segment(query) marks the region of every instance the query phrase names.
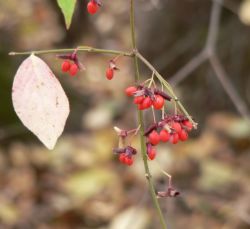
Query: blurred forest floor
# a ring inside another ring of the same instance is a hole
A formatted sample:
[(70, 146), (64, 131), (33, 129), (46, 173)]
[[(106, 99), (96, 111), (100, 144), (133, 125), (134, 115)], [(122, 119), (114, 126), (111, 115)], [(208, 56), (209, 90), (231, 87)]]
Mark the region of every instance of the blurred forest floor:
[[(103, 55), (84, 54), (79, 57), (88, 69), (75, 78), (70, 78), (60, 72), (60, 61), (53, 55), (42, 56), (59, 78), (71, 102), (71, 113), (66, 128), (56, 147), (52, 152), (45, 149), (32, 134), (21, 125), (14, 112), (11, 100), (11, 87), (14, 74), (24, 57), (8, 57), (8, 52), (66, 47), (76, 47), (78, 44), (106, 48), (129, 50), (130, 44), (128, 11), (129, 6), (127, 1), (116, 1), (111, 3), (107, 0), (103, 0), (103, 7), (100, 14), (89, 18), (85, 11), (86, 1), (78, 1), (72, 27), (69, 31), (65, 31), (63, 18), (55, 1), (31, 0), (11, 0), (0, 2), (0, 98), (0, 229), (81, 229), (156, 229), (160, 228), (148, 193), (141, 159), (138, 155), (134, 166), (127, 168), (120, 164), (112, 153), (112, 148), (117, 145), (117, 138), (113, 130), (113, 125), (127, 129), (136, 127), (136, 117), (134, 107), (124, 95), (124, 88), (133, 82), (133, 68), (129, 59), (120, 58), (118, 63), (120, 70), (115, 79), (110, 82), (104, 76), (106, 66), (111, 57)], [(175, 88), (187, 108), (199, 123), (198, 131), (193, 131), (189, 141), (176, 146), (160, 145), (156, 162), (149, 162), (157, 190), (164, 190), (167, 185), (167, 179), (161, 172), (159, 166), (172, 175), (175, 187), (181, 192), (180, 197), (172, 199), (161, 199), (160, 202), (170, 228), (205, 229), (250, 229), (250, 126), (237, 112), (235, 107), (224, 91), (208, 63), (204, 63)], [(138, 42), (141, 50), (163, 75), (172, 76), (203, 48), (206, 41), (212, 1), (200, 0), (165, 1), (161, 0), (137, 0), (137, 11)], [(226, 0), (223, 8), (217, 47), (217, 51), (230, 80), (249, 109), (250, 97), (249, 63), (250, 59), (250, 29), (248, 20), (250, 4), (242, 8), (243, 1)], [(142, 69), (143, 77), (149, 77), (150, 73)], [(133, 144), (139, 146), (138, 138)], [(151, 120), (146, 113), (146, 121)]]

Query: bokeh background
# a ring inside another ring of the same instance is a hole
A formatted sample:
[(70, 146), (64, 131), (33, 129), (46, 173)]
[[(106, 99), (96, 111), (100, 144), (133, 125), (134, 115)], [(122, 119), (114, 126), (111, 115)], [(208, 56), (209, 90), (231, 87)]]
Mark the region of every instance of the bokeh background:
[[(89, 16), (86, 11), (87, 1), (79, 0), (70, 30), (66, 31), (63, 17), (55, 0), (9, 0), (0, 2), (0, 193), (0, 228), (31, 229), (91, 229), (156, 229), (160, 228), (147, 188), (141, 159), (138, 154), (134, 167), (126, 167), (120, 164), (111, 149), (117, 145), (117, 138), (113, 130), (113, 125), (126, 129), (137, 127), (135, 109), (130, 100), (126, 98), (123, 92), (125, 87), (133, 83), (133, 66), (130, 59), (120, 57), (118, 64), (120, 70), (112, 81), (106, 81), (105, 70), (111, 56), (80, 53), (80, 60), (88, 68), (73, 79), (60, 72), (60, 61), (53, 54), (40, 56), (48, 63), (60, 80), (70, 100), (71, 110), (65, 131), (53, 151), (48, 151), (19, 121), (13, 109), (11, 99), (11, 90), (13, 78), (18, 67), (25, 56), (10, 57), (7, 52), (72, 47), (80, 45), (126, 50), (130, 50), (129, 1), (119, 0), (115, 1), (103, 0), (103, 7), (97, 15)], [(250, 227), (250, 127), (229, 98), (209, 62), (205, 61), (183, 80), (173, 87), (191, 114), (199, 124), (198, 130), (192, 132), (189, 141), (174, 146), (167, 144), (158, 146), (157, 162), (150, 162), (155, 184), (157, 190), (166, 190), (167, 178), (161, 173), (157, 163), (167, 172), (172, 174), (175, 187), (182, 193), (178, 198), (160, 200), (169, 228), (206, 229), (246, 229)], [(202, 50), (206, 42), (212, 7), (212, 0), (136, 0), (136, 21), (139, 49), (168, 80), (175, 82), (174, 77), (179, 70)], [(240, 98), (239, 103), (244, 103), (249, 110), (250, 98), (250, 1), (226, 0), (222, 4), (216, 53), (222, 64), (227, 78), (235, 88)], [(146, 79), (152, 74), (141, 66), (142, 76)], [(134, 139), (134, 145), (138, 146), (138, 140)]]

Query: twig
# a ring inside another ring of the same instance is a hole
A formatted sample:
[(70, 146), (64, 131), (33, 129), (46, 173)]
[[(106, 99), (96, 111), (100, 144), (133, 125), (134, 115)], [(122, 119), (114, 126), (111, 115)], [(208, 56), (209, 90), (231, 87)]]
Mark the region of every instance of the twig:
[[(78, 52), (83, 52), (96, 53), (109, 54), (116, 55), (127, 56), (132, 57), (134, 53), (121, 51), (117, 50), (101, 49), (100, 49), (87, 46), (80, 46), (78, 47), (77, 48)], [(60, 49), (42, 50), (33, 51), (21, 52), (11, 52), (8, 54), (12, 56), (19, 55), (24, 55), (37, 54), (35, 55), (54, 53), (61, 53), (74, 52), (75, 50), (75, 48), (71, 48), (69, 49)]]
[(192, 31), (187, 34), (184, 38), (182, 38), (179, 40), (174, 44), (168, 48), (168, 52), (165, 52), (163, 49), (163, 54), (159, 54), (157, 58), (153, 63), (154, 66), (157, 66), (158, 70), (161, 71), (173, 61), (186, 52), (189, 48), (197, 43), (197, 42), (198, 41), (193, 38), (196, 37), (197, 32), (192, 30)]
[(151, 107), (153, 119), (153, 122), (156, 123), (156, 119), (155, 112), (153, 107)]
[(207, 56), (206, 52), (203, 51), (196, 55), (193, 59), (192, 59), (183, 67), (176, 73), (171, 77), (169, 81), (172, 86), (174, 87), (182, 81), (187, 77), (205, 61), (207, 60)]
[(244, 118), (249, 119), (250, 115), (246, 105), (240, 97), (236, 90), (234, 88), (232, 84), (228, 79), (228, 77), (221, 63), (217, 57), (218, 56), (214, 55), (209, 58), (211, 65), (215, 72), (217, 77), (222, 85), (225, 91), (230, 98), (240, 114), (244, 117)]
[(205, 46), (203, 50), (183, 67), (174, 75), (171, 78), (169, 82), (174, 86), (175, 86), (187, 77), (205, 61), (208, 60), (215, 72), (217, 77), (219, 80), (223, 88), (230, 98), (238, 111), (243, 117), (249, 120), (250, 119), (249, 112), (247, 106), (243, 100), (242, 100), (230, 81), (216, 53), (216, 44), (218, 36), (220, 21), (222, 9), (224, 2), (223, 0), (212, 0), (213, 2), (212, 9), (210, 17), (209, 29), (207, 38)]
[(223, 0), (213, 0), (212, 10), (210, 16), (210, 21), (209, 26), (208, 35), (205, 47), (205, 49), (208, 54), (209, 55), (211, 51), (214, 52), (218, 35), (222, 8), (221, 4), (223, 3)]
[[(155, 190), (151, 176), (147, 160), (146, 145), (144, 134), (145, 131), (143, 118), (143, 114), (141, 110), (138, 110), (138, 117), (139, 123), (141, 127), (140, 130), (140, 134), (141, 152), (143, 160), (145, 172), (148, 183), (151, 196), (159, 218), (161, 223), (162, 229), (167, 229), (166, 223), (165, 222), (164, 217), (158, 202)], [(131, 37), (133, 50), (137, 53), (136, 50), (137, 50), (136, 43), (135, 27), (134, 0), (130, 0), (130, 19)], [(138, 60), (138, 56), (136, 55), (135, 54), (134, 59), (135, 73), (136, 71), (135, 78), (136, 82), (138, 83), (140, 79), (139, 65)]]
[(218, 1), (219, 3), (220, 4), (226, 9), (237, 15), (238, 15), (238, 10), (237, 10), (235, 5), (233, 4), (235, 3), (230, 2), (226, 0), (225, 0), (222, 2), (219, 1), (221, 0), (211, 0), (214, 1)]
[(191, 117), (177, 97), (169, 83), (167, 82), (148, 60), (137, 51), (136, 50), (135, 54), (151, 71), (155, 73), (155, 75), (158, 79), (165, 87), (169, 93), (173, 98), (178, 105), (180, 109), (183, 113), (189, 120), (193, 125), (195, 129), (197, 127), (197, 123), (194, 122)]

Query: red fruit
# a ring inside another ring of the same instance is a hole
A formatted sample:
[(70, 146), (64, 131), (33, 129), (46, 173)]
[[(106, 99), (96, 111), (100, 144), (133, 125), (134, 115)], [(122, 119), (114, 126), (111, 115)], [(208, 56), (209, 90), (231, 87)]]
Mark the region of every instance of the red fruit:
[(173, 144), (177, 144), (179, 140), (179, 135), (176, 133), (175, 133), (171, 135), (169, 141)]
[(99, 7), (97, 3), (95, 1), (91, 0), (87, 5), (87, 11), (91, 14), (93, 15), (94, 14), (98, 11)]
[(68, 72), (70, 70), (71, 64), (69, 61), (64, 61), (61, 66), (61, 70), (64, 72)]
[(108, 68), (106, 71), (106, 77), (109, 81), (110, 80), (113, 78), (114, 74), (114, 70), (112, 68)]
[(119, 160), (121, 163), (125, 163), (125, 159), (126, 157), (125, 153), (121, 153), (119, 156)]
[(142, 105), (144, 109), (145, 109), (149, 108), (152, 104), (152, 100), (148, 97), (147, 97), (143, 100)]
[(133, 163), (133, 159), (130, 157), (126, 157), (125, 160), (125, 164), (128, 164), (126, 165), (131, 166)]
[(144, 107), (142, 103), (140, 104), (138, 104), (138, 110), (144, 110)]
[(153, 105), (155, 109), (159, 110), (162, 109), (162, 108), (164, 105), (165, 100), (164, 99), (162, 96), (158, 95), (156, 95), (155, 98), (154, 102), (153, 100)]
[(148, 139), (151, 144), (153, 145), (157, 145), (160, 141), (160, 137), (158, 133), (154, 130), (155, 131), (153, 131), (148, 135)]
[(141, 104), (143, 102), (144, 98), (144, 96), (137, 96), (135, 97), (133, 102), (135, 103), (133, 104)]
[(72, 64), (70, 68), (69, 72), (71, 76), (75, 76), (78, 72), (78, 70), (79, 70), (77, 65), (76, 64)]
[(155, 159), (156, 155), (156, 150), (152, 148), (148, 154), (148, 158), (151, 160)]
[(188, 135), (186, 131), (184, 130), (183, 130), (179, 132), (178, 135), (180, 140), (182, 141), (186, 141), (188, 139)]
[(163, 129), (164, 130), (161, 130), (160, 134), (160, 138), (162, 142), (167, 142), (169, 140), (170, 136), (169, 132)]
[(184, 120), (186, 121), (183, 121), (183, 125), (185, 126), (188, 131), (191, 131), (193, 127), (192, 123), (188, 120)]
[(125, 92), (127, 96), (132, 96), (137, 90), (137, 88), (133, 86), (127, 88), (126, 87)]
[(182, 129), (182, 128), (180, 124), (181, 123), (175, 122), (173, 122), (171, 126), (178, 134)]

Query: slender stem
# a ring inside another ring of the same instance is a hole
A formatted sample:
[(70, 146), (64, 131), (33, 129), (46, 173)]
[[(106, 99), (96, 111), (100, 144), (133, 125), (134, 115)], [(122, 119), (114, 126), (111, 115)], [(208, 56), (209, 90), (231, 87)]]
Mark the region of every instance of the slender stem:
[(144, 58), (139, 52), (136, 52), (135, 54), (150, 70), (155, 73), (155, 74), (158, 79), (166, 88), (173, 98), (180, 108), (181, 110), (193, 125), (195, 129), (197, 127), (197, 123), (194, 122), (192, 118), (186, 110), (174, 92), (171, 86), (160, 74), (152, 65), (149, 61)]
[[(137, 51), (135, 29), (134, 0), (130, 0), (130, 19), (131, 37), (133, 50), (132, 52), (128, 52), (116, 50), (104, 49), (100, 49), (87, 46), (80, 46), (75, 49), (74, 48), (62, 49), (39, 50), (35, 51), (19, 52), (11, 52), (8, 54), (13, 56), (18, 55), (28, 55), (33, 54), (37, 55), (44, 54), (51, 54), (73, 52), (77, 50), (77, 52), (83, 52), (96, 53), (116, 55), (121, 56), (132, 57), (134, 61), (135, 71), (135, 80), (138, 85), (140, 83), (139, 60), (145, 64), (153, 73), (150, 84), (154, 83), (154, 74), (158, 79), (163, 87), (164, 85), (173, 98), (175, 103), (179, 106), (181, 110), (188, 118), (192, 122), (194, 127), (197, 125), (192, 119), (181, 103), (178, 99), (169, 83), (163, 78), (149, 62)], [(145, 175), (147, 179), (151, 196), (159, 218), (162, 228), (163, 229), (167, 229), (163, 214), (159, 205), (156, 194), (147, 160), (146, 143), (144, 134), (145, 130), (143, 116), (143, 112), (140, 110), (138, 110), (138, 116), (139, 124), (138, 131), (140, 132), (141, 152), (143, 160), (145, 171)], [(121, 144), (121, 148), (124, 145), (123, 138), (119, 138), (119, 147)], [(171, 181), (171, 177), (169, 174), (165, 173), (169, 178)], [(164, 115), (164, 108), (163, 110), (163, 117)]]
[[(167, 229), (167, 227), (160, 207), (157, 198), (155, 190), (150, 172), (147, 160), (146, 145), (145, 138), (144, 134), (145, 130), (143, 118), (143, 114), (141, 110), (138, 110), (138, 117), (139, 123), (141, 127), (140, 129), (140, 133), (141, 151), (145, 170), (145, 174), (147, 179), (150, 191), (151, 196), (155, 207), (156, 209), (163, 229)], [(136, 40), (135, 30), (134, 5), (134, 0), (130, 0), (130, 22), (131, 32), (132, 46), (135, 53), (137, 53)], [(135, 77), (136, 83), (139, 83), (140, 77), (138, 58), (136, 54), (133, 58), (134, 58), (135, 72), (136, 72)]]
[[(162, 169), (158, 161), (156, 160), (154, 160), (155, 165), (157, 165), (158, 169), (166, 176), (170, 179), (172, 179), (172, 176), (168, 173)], [(170, 185), (172, 183), (169, 183), (169, 184), (170, 188), (172, 185)]]
[(151, 106), (152, 114), (154, 123), (156, 123), (156, 119), (155, 112), (153, 106)]
[(155, 87), (156, 87), (154, 80), (154, 73), (153, 71), (150, 82), (148, 86), (150, 88), (152, 84), (153, 82)]
[[(115, 50), (104, 49), (100, 49), (87, 46), (80, 46), (78, 47), (77, 47), (77, 51), (80, 52), (98, 53), (107, 54), (118, 55), (131, 57), (135, 55), (131, 52), (127, 52)], [(10, 52), (9, 55), (27, 55), (34, 54), (38, 55), (41, 54), (60, 53), (74, 52), (76, 49), (68, 48), (70, 49), (60, 49), (42, 50), (35, 51), (19, 52)]]
[[(87, 46), (81, 46), (77, 47), (77, 52), (83, 52), (96, 53), (107, 54), (123, 56), (132, 57), (134, 58), (135, 66), (139, 66), (138, 59), (139, 59), (155, 74), (158, 79), (167, 89), (170, 94), (171, 94), (182, 111), (193, 124), (194, 127), (198, 126), (197, 125), (192, 119), (173, 91), (172, 87), (169, 84), (157, 71), (137, 50), (135, 40), (135, 35), (134, 18), (134, 14), (130, 16), (131, 22), (131, 29), (132, 39), (133, 51), (131, 52), (120, 51), (118, 50), (100, 49)], [(38, 55), (40, 54), (61, 53), (74, 52), (76, 49), (70, 48), (68, 49), (62, 49), (40, 50), (35, 51), (19, 52), (11, 52), (8, 54), (13, 56), (18, 55), (27, 55), (34, 54)], [(139, 68), (136, 67), (136, 82), (139, 83), (140, 74), (139, 72)], [(134, 8), (131, 3), (131, 8), (132, 12), (134, 12)]]

